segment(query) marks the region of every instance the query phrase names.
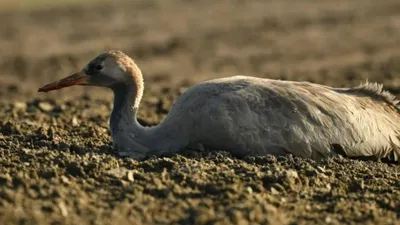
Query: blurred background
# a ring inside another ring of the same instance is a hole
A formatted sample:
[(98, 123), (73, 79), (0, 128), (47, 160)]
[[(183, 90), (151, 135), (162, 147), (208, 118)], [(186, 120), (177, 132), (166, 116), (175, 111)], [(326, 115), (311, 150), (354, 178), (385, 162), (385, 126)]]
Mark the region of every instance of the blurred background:
[(120, 49), (134, 58), (144, 74), (147, 92), (156, 94), (184, 88), (204, 80), (238, 74), (282, 79), (305, 80), (336, 86), (352, 86), (366, 80), (383, 82), (388, 89), (396, 93), (399, 87), (400, 57), (400, 2), (396, 0), (375, 1), (371, 0), (335, 1), (307, 0), (218, 0), (133, 0), (103, 1), (89, 0), (85, 1), (71, 0), (56, 1), (42, 0), (0, 0), (0, 96), (1, 101), (37, 98), (57, 95), (57, 99), (72, 98), (85, 92), (91, 92), (91, 96), (110, 98), (112, 94), (102, 89), (87, 87), (74, 87), (50, 94), (35, 93), (38, 87), (81, 69), (87, 62), (101, 52), (110, 49)]

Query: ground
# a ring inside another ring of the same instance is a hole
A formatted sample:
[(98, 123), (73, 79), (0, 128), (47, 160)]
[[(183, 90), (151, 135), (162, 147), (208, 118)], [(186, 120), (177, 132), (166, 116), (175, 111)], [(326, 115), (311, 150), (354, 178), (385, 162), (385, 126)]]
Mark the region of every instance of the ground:
[(298, 158), (269, 156), (238, 159), (224, 152), (208, 149), (202, 152), (188, 150), (174, 156), (137, 161), (116, 156), (112, 149), (108, 126), (108, 119), (112, 104), (112, 95), (108, 90), (88, 87), (74, 87), (50, 93), (36, 93), (39, 87), (81, 69), (89, 60), (104, 50), (119, 49), (133, 57), (144, 73), (146, 89), (139, 115), (140, 122), (146, 125), (156, 124), (164, 117), (175, 100), (188, 87), (204, 80), (238, 74), (292, 80), (305, 80), (340, 87), (350, 87), (366, 80), (380, 82), (394, 94), (400, 93), (400, 2), (396, 0), (375, 1), (265, 0), (244, 1), (240, 0), (162, 0), (117, 1), (113, 3), (90, 1), (85, 4), (60, 5), (54, 4), (51, 8), (25, 1), (24, 7), (2, 0), (0, 34), (0, 224), (275, 224), (400, 224), (400, 165), (374, 161), (334, 158), (318, 162)]

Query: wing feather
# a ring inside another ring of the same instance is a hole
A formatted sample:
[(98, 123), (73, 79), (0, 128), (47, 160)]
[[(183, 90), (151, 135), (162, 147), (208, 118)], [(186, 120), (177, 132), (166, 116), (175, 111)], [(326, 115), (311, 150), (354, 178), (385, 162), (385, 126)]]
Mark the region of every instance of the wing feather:
[[(353, 157), (362, 156), (375, 156), (379, 158), (385, 158), (391, 155), (397, 159), (400, 155), (399, 149), (400, 143), (399, 137), (400, 129), (399, 116), (396, 109), (382, 101), (376, 100), (362, 93), (355, 94), (351, 91), (345, 92), (341, 89), (336, 90), (330, 87), (304, 82), (270, 81), (264, 85), (258, 83), (250, 84), (245, 88), (241, 90), (241, 96), (252, 96), (246, 99), (249, 110), (253, 110), (261, 118), (257, 123), (261, 130), (267, 130), (267, 132), (259, 133), (258, 140), (259, 145), (274, 146), (278, 145), (297, 156), (303, 157), (324, 156), (338, 154), (332, 151), (332, 145), (340, 145), (347, 156)], [(251, 117), (246, 119), (251, 122)], [(267, 147), (264, 151), (268, 151)]]

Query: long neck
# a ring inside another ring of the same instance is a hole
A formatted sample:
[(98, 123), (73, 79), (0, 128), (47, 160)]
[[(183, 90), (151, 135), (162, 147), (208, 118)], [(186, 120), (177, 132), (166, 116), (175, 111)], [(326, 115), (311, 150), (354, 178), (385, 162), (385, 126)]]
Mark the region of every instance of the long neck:
[(132, 82), (130, 82), (112, 87), (114, 94), (114, 105), (110, 120), (111, 135), (116, 146), (126, 145), (135, 149), (134, 151), (147, 151), (145, 150), (139, 150), (143, 147), (162, 152), (163, 151), (176, 151), (188, 144), (188, 138), (184, 135), (188, 135), (187, 133), (180, 130), (182, 126), (175, 126), (174, 119), (170, 120), (165, 120), (156, 126), (150, 128), (141, 126), (137, 120), (137, 112), (143, 93), (144, 86), (142, 77), (137, 77), (137, 76), (132, 78)]
[(129, 130), (136, 134), (143, 133), (144, 128), (137, 122), (137, 113), (143, 93), (144, 86), (140, 71), (136, 71), (141, 76), (134, 77), (130, 80), (123, 84), (115, 85), (112, 89), (114, 93), (114, 105), (113, 110), (111, 114), (110, 123), (111, 132), (115, 135), (119, 131), (125, 132)]
[(122, 85), (117, 87), (113, 88), (114, 96), (114, 104), (110, 120), (111, 131), (115, 133), (121, 123), (125, 123), (129, 122), (136, 123), (137, 120), (136, 115), (138, 106), (135, 103), (136, 94), (132, 87)]

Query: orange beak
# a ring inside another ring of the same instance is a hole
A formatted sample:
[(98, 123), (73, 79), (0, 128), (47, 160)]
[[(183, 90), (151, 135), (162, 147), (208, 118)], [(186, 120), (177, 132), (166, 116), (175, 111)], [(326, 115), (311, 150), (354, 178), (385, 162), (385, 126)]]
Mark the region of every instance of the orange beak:
[(59, 80), (48, 84), (38, 89), (38, 92), (46, 92), (63, 88), (75, 85), (83, 85), (88, 84), (89, 76), (82, 72), (79, 72), (66, 77)]

